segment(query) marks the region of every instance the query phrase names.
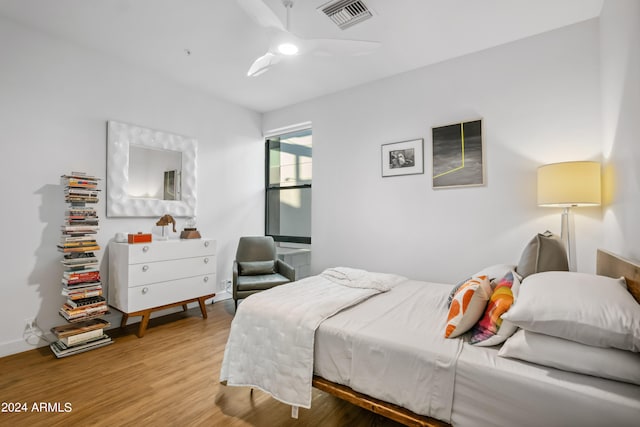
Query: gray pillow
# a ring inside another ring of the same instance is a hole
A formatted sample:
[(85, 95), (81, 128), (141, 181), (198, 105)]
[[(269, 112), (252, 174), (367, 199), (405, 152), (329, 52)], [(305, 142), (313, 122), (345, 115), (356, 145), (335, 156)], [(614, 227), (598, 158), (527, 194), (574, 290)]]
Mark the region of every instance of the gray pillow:
[(544, 233), (538, 234), (526, 245), (516, 269), (517, 273), (524, 278), (532, 274), (547, 271), (569, 271), (567, 255), (564, 245), (558, 236), (548, 231)]
[(239, 275), (254, 275), (271, 274), (275, 273), (275, 264), (274, 260), (269, 260), (267, 261), (259, 261), (243, 262), (239, 262)]

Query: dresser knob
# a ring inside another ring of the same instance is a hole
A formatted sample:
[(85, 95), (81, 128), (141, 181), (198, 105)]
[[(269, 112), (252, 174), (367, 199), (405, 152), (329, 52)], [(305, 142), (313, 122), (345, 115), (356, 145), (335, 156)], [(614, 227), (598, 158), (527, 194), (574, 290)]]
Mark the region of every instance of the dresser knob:
[(148, 265), (144, 265), (142, 268), (143, 273), (144, 272), (148, 271), (149, 267)]
[(149, 248), (150, 247), (145, 245), (142, 249), (142, 251), (146, 253), (147, 251), (148, 253)]
[(146, 287), (145, 286), (142, 290), (142, 294), (147, 294), (148, 292), (148, 288)]
[(203, 278), (203, 280), (205, 283), (208, 282), (209, 278), (210, 277), (206, 276)]
[(204, 258), (204, 262), (206, 265), (209, 261), (209, 258)]
[(205, 247), (208, 247), (210, 243), (209, 241), (205, 241), (204, 244)]

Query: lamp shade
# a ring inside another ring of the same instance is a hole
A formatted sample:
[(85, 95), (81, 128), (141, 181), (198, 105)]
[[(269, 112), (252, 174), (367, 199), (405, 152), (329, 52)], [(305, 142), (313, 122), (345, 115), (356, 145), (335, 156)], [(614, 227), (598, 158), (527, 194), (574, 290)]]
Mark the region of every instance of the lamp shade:
[(596, 206), (601, 204), (601, 168), (599, 162), (583, 161), (550, 164), (539, 167), (537, 174), (537, 197), (539, 206), (553, 207)]

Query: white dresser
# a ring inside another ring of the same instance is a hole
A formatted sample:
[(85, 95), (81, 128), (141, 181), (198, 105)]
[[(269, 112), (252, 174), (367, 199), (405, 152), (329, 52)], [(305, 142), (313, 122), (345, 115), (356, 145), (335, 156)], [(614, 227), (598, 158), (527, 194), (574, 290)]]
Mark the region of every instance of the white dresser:
[(208, 239), (182, 239), (133, 244), (113, 242), (109, 244), (109, 272), (108, 299), (109, 305), (124, 313), (121, 326), (125, 326), (129, 317), (142, 316), (138, 336), (144, 336), (151, 312), (181, 305), (185, 310), (188, 303), (197, 301), (200, 305), (203, 317), (207, 317), (204, 301), (213, 297), (216, 281), (216, 241)]

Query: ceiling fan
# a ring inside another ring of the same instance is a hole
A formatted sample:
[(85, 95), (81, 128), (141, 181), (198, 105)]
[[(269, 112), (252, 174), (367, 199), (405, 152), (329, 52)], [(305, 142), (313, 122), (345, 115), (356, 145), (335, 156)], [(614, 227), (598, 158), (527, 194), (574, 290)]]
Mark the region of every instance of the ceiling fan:
[(283, 5), (286, 9), (286, 25), (284, 25), (272, 10), (261, 0), (237, 0), (238, 3), (255, 22), (262, 26), (273, 30), (274, 34), (271, 40), (268, 51), (254, 61), (248, 71), (247, 76), (254, 77), (264, 73), (287, 56), (312, 54), (317, 55), (342, 55), (355, 56), (370, 53), (380, 46), (380, 42), (355, 40), (318, 38), (309, 39), (298, 36), (290, 31), (290, 15), (295, 0), (282, 0)]

